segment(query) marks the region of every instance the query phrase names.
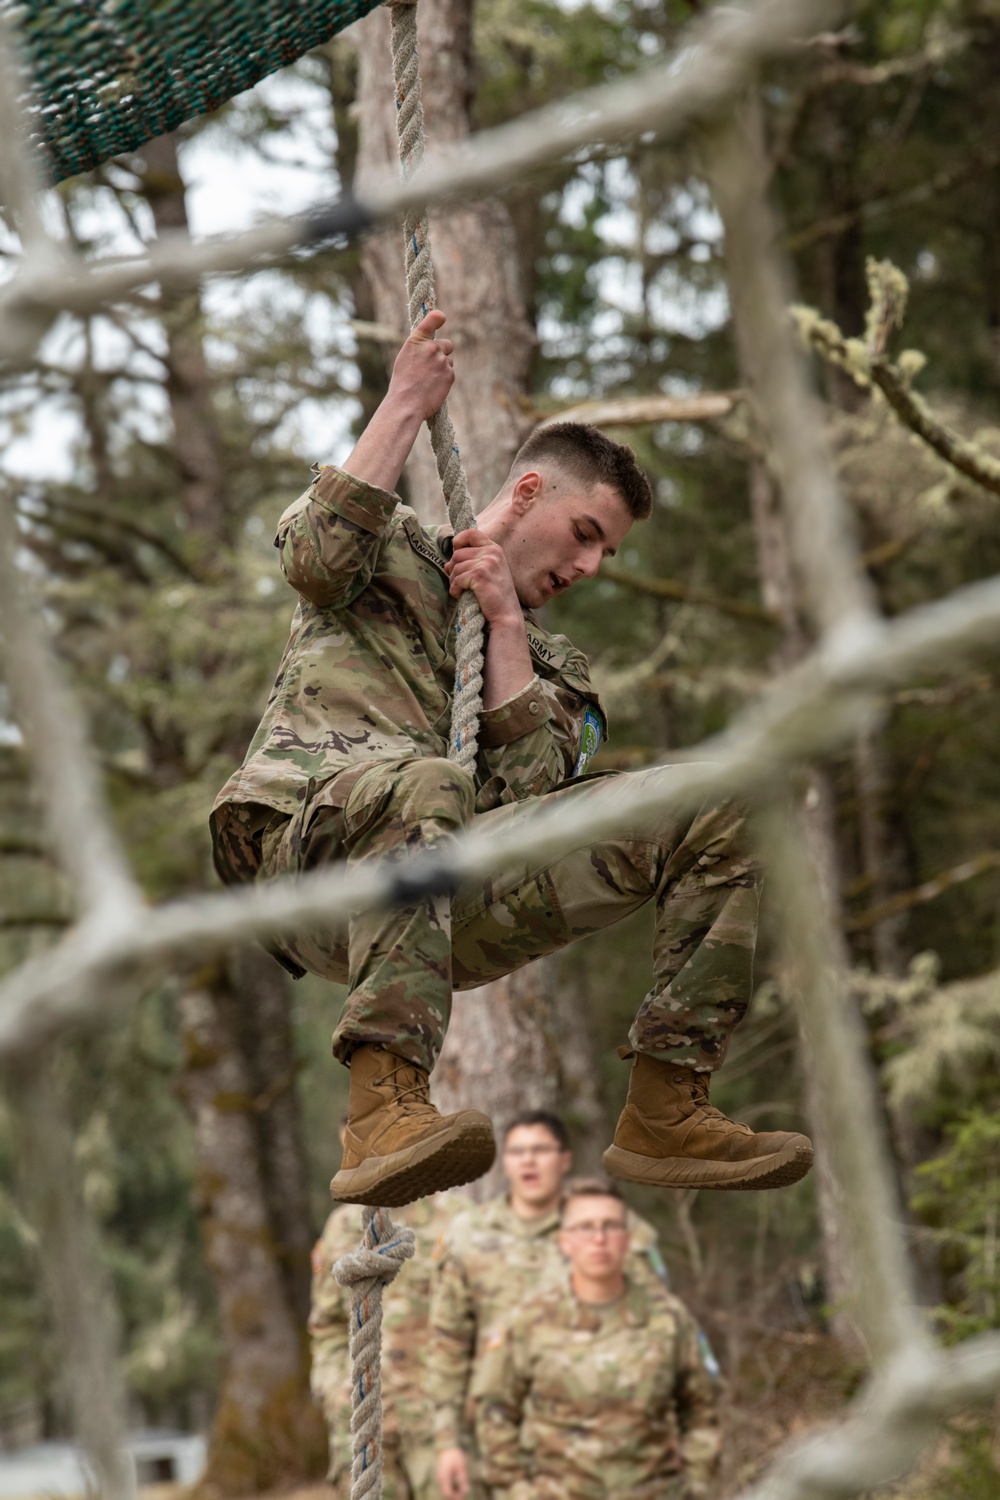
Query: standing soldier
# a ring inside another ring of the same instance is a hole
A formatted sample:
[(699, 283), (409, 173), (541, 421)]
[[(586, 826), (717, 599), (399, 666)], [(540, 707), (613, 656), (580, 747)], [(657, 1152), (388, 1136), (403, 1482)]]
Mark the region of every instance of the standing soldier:
[[(564, 1183), (573, 1165), (567, 1130), (559, 1116), (542, 1110), (523, 1111), (508, 1124), (503, 1143), (503, 1166), (509, 1194), (468, 1209), (452, 1221), (435, 1252), (439, 1265), (432, 1291), (426, 1385), (434, 1407), (438, 1483), (444, 1500), (462, 1500), (472, 1492), (469, 1458), (470, 1438), (467, 1403), (475, 1365), (489, 1337), (532, 1295), (566, 1279), (566, 1265), (558, 1248), (559, 1212)], [(630, 1212), (630, 1272), (637, 1283), (666, 1285), (666, 1271), (652, 1226)]]
[(476, 1434), (486, 1483), (509, 1500), (601, 1500), (626, 1496), (631, 1500), (691, 1500), (703, 1494), (719, 1454), (715, 1389), (700, 1357), (697, 1325), (682, 1302), (663, 1287), (640, 1283), (630, 1272), (628, 1213), (618, 1188), (609, 1182), (587, 1180), (568, 1186), (557, 1240), (571, 1268), (568, 1284), (530, 1300), (508, 1326), (491, 1334), (476, 1372), (472, 1392)]
[[(382, 1364), (384, 1469), (383, 1500), (440, 1500), (434, 1476), (433, 1417), (424, 1384), (432, 1252), (449, 1220), (464, 1204), (441, 1197), (423, 1199), (393, 1212), (395, 1223), (414, 1229), (417, 1249), (404, 1274), (384, 1290)], [(312, 1358), (311, 1382), (313, 1394), (323, 1411), (329, 1433), (329, 1477), (337, 1500), (350, 1500), (352, 1449), (350, 1425), (352, 1410), (349, 1344), (350, 1290), (337, 1284), (332, 1269), (339, 1257), (356, 1249), (361, 1237), (361, 1212), (356, 1206), (342, 1205), (332, 1212), (313, 1253), (312, 1303), (309, 1324)]]

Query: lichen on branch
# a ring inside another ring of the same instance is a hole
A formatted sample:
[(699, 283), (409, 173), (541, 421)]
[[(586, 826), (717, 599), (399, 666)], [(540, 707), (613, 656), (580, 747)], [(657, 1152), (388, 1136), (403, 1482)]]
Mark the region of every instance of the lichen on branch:
[(995, 495), (1000, 495), (1000, 462), (979, 443), (964, 437), (937, 416), (922, 395), (912, 389), (912, 383), (926, 365), (926, 358), (919, 350), (904, 349), (893, 363), (884, 352), (891, 332), (902, 325), (909, 289), (905, 275), (891, 263), (868, 258), (867, 270), (870, 299), (864, 338), (847, 338), (834, 321), (823, 317), (816, 309), (801, 305), (791, 307), (791, 317), (805, 346), (845, 372), (861, 388), (886, 401), (901, 422), (951, 467)]

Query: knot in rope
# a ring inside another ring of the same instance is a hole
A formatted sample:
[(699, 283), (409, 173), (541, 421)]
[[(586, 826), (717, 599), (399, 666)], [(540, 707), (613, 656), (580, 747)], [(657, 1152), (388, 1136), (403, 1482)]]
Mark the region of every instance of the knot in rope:
[(387, 1209), (366, 1207), (363, 1211), (363, 1237), (358, 1249), (341, 1257), (333, 1267), (336, 1281), (350, 1290), (352, 1414), (351, 1426), (353, 1454), (351, 1500), (378, 1500), (382, 1492), (383, 1459), (381, 1377), (380, 1368), (383, 1289), (395, 1279), (406, 1260), (414, 1254), (415, 1237), (412, 1229), (395, 1226)]
[[(448, 756), (473, 776), (475, 769), (482, 698), (485, 628), (481, 610), (472, 590), (462, 592), (457, 613), (455, 647), (456, 668)], [(425, 136), (418, 54), (415, 0), (390, 0), (392, 55), (399, 157), (404, 178), (410, 178), (424, 160)], [(475, 515), (456, 435), (445, 402), (428, 424), (438, 473), (452, 526), (456, 533), (475, 526)], [(423, 210), (409, 212), (404, 221), (404, 253), (409, 322), (412, 329), (437, 305), (427, 213)]]

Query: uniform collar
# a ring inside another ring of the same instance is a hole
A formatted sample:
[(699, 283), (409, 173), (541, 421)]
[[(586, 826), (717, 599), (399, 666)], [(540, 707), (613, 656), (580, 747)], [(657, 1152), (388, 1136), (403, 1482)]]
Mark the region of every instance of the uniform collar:
[[(626, 1288), (623, 1298), (614, 1304), (615, 1311), (620, 1311), (626, 1323), (633, 1327), (644, 1327), (649, 1318), (649, 1299), (641, 1285), (626, 1275)], [(570, 1326), (589, 1331), (597, 1331), (602, 1325), (602, 1309), (580, 1302), (574, 1295), (567, 1280), (566, 1297)]]
[(530, 1219), (523, 1219), (513, 1211), (508, 1197), (504, 1196), (493, 1200), (491, 1207), (491, 1218), (496, 1225), (525, 1239), (532, 1239), (545, 1237), (558, 1230), (560, 1217), (557, 1209), (542, 1217)]
[(446, 562), (450, 560), (452, 553), (453, 528), (448, 524), (424, 527), (411, 508), (400, 505), (399, 512), (403, 527), (414, 550), (426, 561), (431, 563), (443, 573)]

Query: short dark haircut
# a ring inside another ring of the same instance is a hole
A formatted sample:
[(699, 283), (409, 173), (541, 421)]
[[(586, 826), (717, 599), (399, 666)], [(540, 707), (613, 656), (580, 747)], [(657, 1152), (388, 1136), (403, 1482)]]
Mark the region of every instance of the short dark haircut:
[(570, 1202), (577, 1199), (589, 1197), (609, 1197), (621, 1203), (627, 1211), (627, 1205), (621, 1190), (613, 1180), (601, 1177), (570, 1178), (564, 1185), (560, 1213), (562, 1218)]
[(544, 427), (533, 433), (519, 449), (512, 466), (511, 475), (541, 461), (549, 460), (589, 487), (599, 483), (605, 483), (618, 494), (634, 520), (646, 520), (652, 512), (653, 496), (648, 479), (639, 466), (631, 449), (613, 440), (593, 426), (574, 422), (559, 422)]
[(514, 1129), (524, 1126), (540, 1126), (548, 1130), (563, 1152), (570, 1150), (569, 1134), (564, 1121), (555, 1113), (541, 1109), (524, 1109), (516, 1114), (506, 1125), (504, 1131), (504, 1144)]

